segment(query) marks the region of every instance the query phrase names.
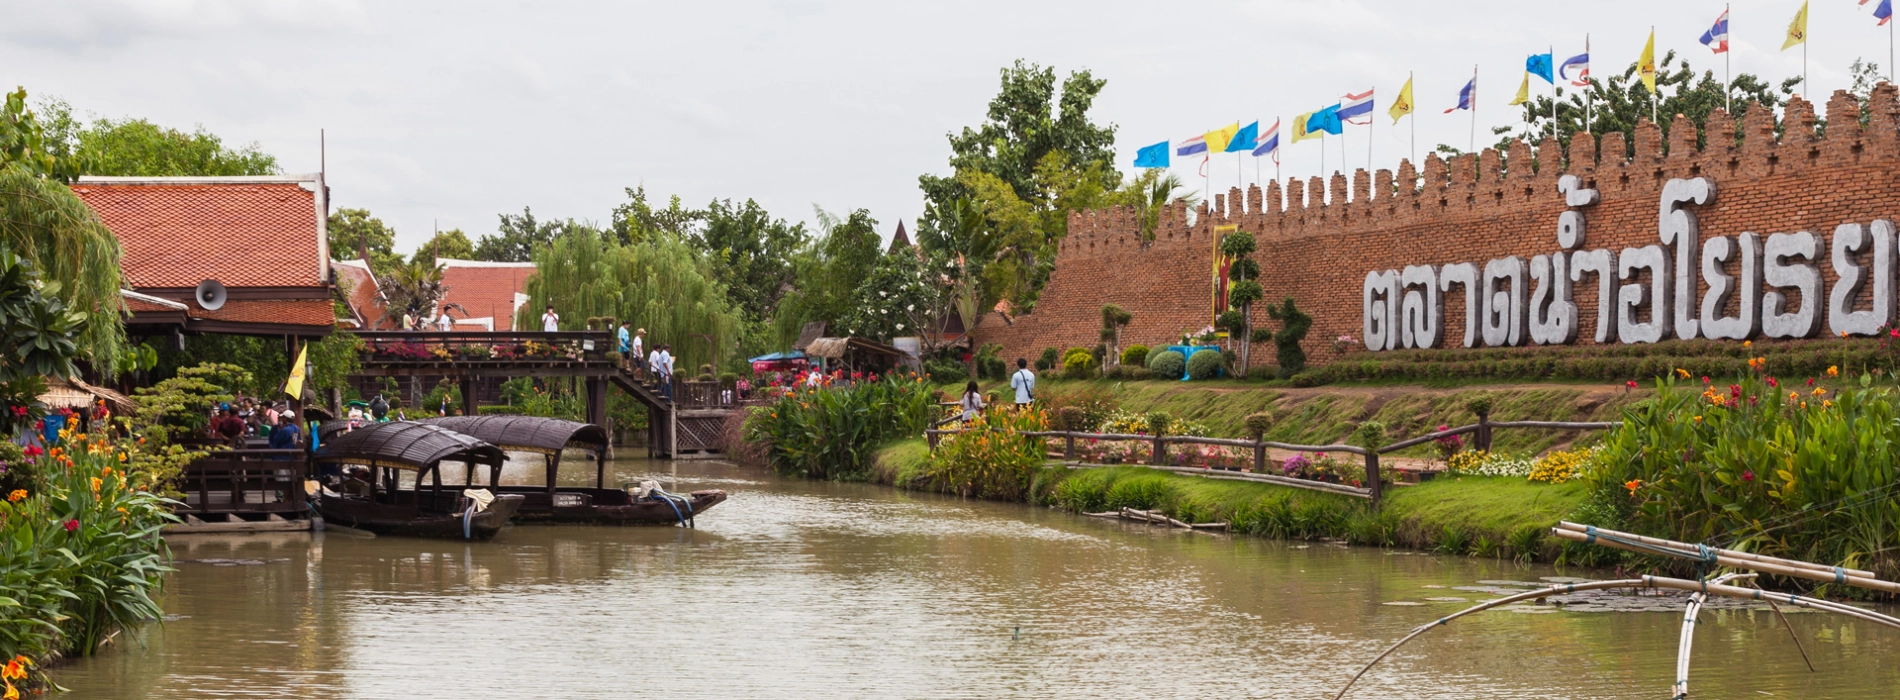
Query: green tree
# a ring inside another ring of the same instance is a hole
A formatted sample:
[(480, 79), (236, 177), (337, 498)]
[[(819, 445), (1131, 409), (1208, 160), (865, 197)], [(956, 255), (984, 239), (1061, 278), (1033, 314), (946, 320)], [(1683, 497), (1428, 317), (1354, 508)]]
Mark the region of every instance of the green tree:
[(691, 368), (706, 363), (733, 367), (743, 322), (721, 285), (715, 281), (711, 264), (695, 255), (689, 244), (667, 235), (625, 246), (588, 227), (573, 227), (535, 253), (536, 273), (527, 280), (525, 292), (531, 297), (516, 320), (517, 327), (531, 327), (545, 306), (552, 303), (565, 318), (611, 317), (628, 320), (648, 331), (648, 348), (671, 343), (679, 368)]
[(473, 245), (464, 232), (457, 228), (436, 233), (431, 239), (417, 248), (411, 256), (411, 262), (434, 261), (441, 259), (476, 260)]
[(498, 262), (526, 262), (531, 260), (536, 249), (543, 247), (569, 228), (575, 226), (575, 222), (547, 221), (537, 221), (529, 207), (524, 207), (521, 215), (500, 214), (497, 234), (483, 236), (475, 243), (474, 256), (480, 260)]
[(931, 261), (918, 251), (906, 249), (893, 251), (880, 257), (869, 276), (858, 286), (849, 309), (839, 322), (839, 334), (866, 337), (887, 342), (896, 337), (916, 336), (929, 346), (922, 348), (924, 356), (929, 357), (935, 349), (933, 334), (926, 332), (939, 326), (950, 311), (951, 292), (943, 282), (943, 260)]
[[(1004, 180), (1022, 200), (1037, 201), (1050, 199), (1045, 183), (1037, 181), (1035, 170), (1050, 153), (1065, 153), (1070, 164), (1081, 169), (1100, 164), (1103, 173), (1113, 172), (1115, 126), (1099, 126), (1090, 121), (1087, 113), (1107, 81), (1093, 78), (1088, 70), (1072, 72), (1062, 84), (1058, 101), (1055, 69), (1018, 60), (1010, 67), (1002, 69), (999, 94), (990, 101), (984, 124), (948, 136), (952, 151), (950, 165), (957, 173), (984, 172)], [(968, 194), (954, 179), (924, 174), (919, 181), (929, 203), (942, 204)], [(1113, 187), (1116, 180), (1104, 180), (1103, 187)]]
[[(430, 262), (420, 260), (397, 266), (390, 274), (377, 277), (377, 284), (385, 299), (385, 315), (392, 323), (401, 324), (406, 314), (419, 324), (434, 316), (438, 305), (450, 288), (443, 284), (443, 268)], [(451, 303), (448, 307), (461, 311), (466, 315), (466, 310)]]
[(1269, 304), (1267, 308), (1269, 318), (1281, 322), (1282, 329), (1272, 334), (1272, 339), (1276, 346), (1276, 359), (1281, 377), (1290, 377), (1304, 369), (1307, 358), (1300, 344), (1312, 326), (1312, 316), (1296, 307), (1293, 298), (1288, 296), (1279, 307)]
[[(1222, 255), (1232, 260), (1228, 270), (1229, 286), (1227, 295), (1229, 308), (1218, 317), (1217, 324), (1226, 330), (1237, 342), (1239, 347), (1235, 371), (1238, 377), (1245, 378), (1248, 374), (1251, 344), (1256, 338), (1251, 322), (1251, 304), (1261, 299), (1265, 292), (1257, 280), (1260, 274), (1260, 266), (1251, 257), (1257, 249), (1257, 241), (1252, 233), (1236, 231), (1222, 238), (1220, 245)], [(1268, 340), (1267, 334), (1262, 334), (1261, 340)]]
[(0, 107), (0, 243), (31, 263), (45, 284), (46, 294), (85, 314), (85, 322), (76, 342), (80, 355), (103, 372), (112, 373), (126, 344), (120, 312), (123, 307), (119, 294), (122, 287), (119, 240), (99, 220), (96, 214), (64, 185), (84, 170), (87, 161), (64, 146), (57, 132), (51, 138), (37, 116), (26, 107), (27, 91), (20, 89), (6, 95), (4, 105)]
[(656, 234), (665, 234), (684, 239), (693, 234), (698, 223), (705, 220), (709, 213), (705, 210), (685, 209), (679, 196), (673, 195), (665, 209), (656, 209), (649, 203), (643, 185), (637, 188), (624, 188), (629, 201), (615, 207), (611, 216), (611, 231), (615, 239), (623, 245), (640, 242)]
[(403, 263), (402, 257), (393, 251), (396, 231), (364, 209), (343, 208), (332, 212), (327, 223), (328, 246), (333, 258), (341, 260), (358, 258), (362, 251), (367, 251), (372, 273), (380, 277), (391, 273)]
[(37, 419), (45, 408), (36, 399), (45, 389), (44, 377), (67, 378), (78, 373), (73, 361), (80, 354), (77, 341), (86, 316), (68, 309), (41, 278), (33, 262), (16, 254), (5, 243), (0, 243), (0, 343), (11, 349), (0, 353), (0, 429), (0, 438), (10, 436), (29, 421)]
[(200, 126), (190, 133), (157, 125), (147, 120), (127, 118), (118, 120), (100, 119), (77, 133), (77, 152), (90, 159), (88, 174), (123, 176), (229, 176), (278, 174), (280, 169), (274, 157), (261, 151), (255, 142), (236, 148), (227, 148), (219, 137)]
[(816, 212), (820, 233), (818, 239), (794, 256), (795, 281), (792, 290), (781, 301), (774, 318), (775, 337), (782, 343), (789, 343), (805, 322), (822, 321), (830, 323), (835, 329), (852, 307), (853, 296), (860, 283), (869, 277), (881, 254), (881, 239), (876, 230), (877, 222), (865, 209), (854, 210), (844, 220), (820, 209)]
[(729, 200), (713, 200), (704, 213), (705, 226), (687, 238), (712, 264), (717, 280), (725, 285), (733, 304), (751, 319), (770, 319), (780, 300), (796, 279), (792, 259), (796, 251), (810, 241), (802, 225), (773, 218), (754, 201), (749, 199), (737, 206)]

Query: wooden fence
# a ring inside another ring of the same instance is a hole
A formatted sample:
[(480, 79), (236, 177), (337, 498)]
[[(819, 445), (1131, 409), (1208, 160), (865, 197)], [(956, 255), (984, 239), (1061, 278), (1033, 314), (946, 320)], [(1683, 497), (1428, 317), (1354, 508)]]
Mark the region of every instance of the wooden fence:
[[(1604, 430), (1618, 426), (1619, 422), (1489, 421), (1487, 416), (1481, 416), (1478, 423), (1434, 432), (1371, 449), (1347, 444), (1305, 445), (1262, 440), (1135, 434), (1094, 433), (1074, 431), (1038, 431), (1021, 433), (1026, 437), (1063, 439), (1062, 463), (1074, 467), (1091, 467), (1104, 465), (1083, 464), (1076, 457), (1076, 440), (1103, 441), (1137, 441), (1150, 443), (1148, 466), (1166, 471), (1214, 478), (1262, 482), (1371, 499), (1375, 504), (1382, 500), (1384, 487), (1380, 473), (1380, 456), (1453, 436), (1473, 434), (1473, 449), (1489, 451), (1494, 431), (1504, 429)], [(1268, 449), (1322, 454), (1343, 453), (1356, 455), (1364, 461), (1366, 486), (1355, 486), (1268, 473)], [(1207, 445), (1252, 450), (1252, 472), (1244, 472), (1195, 467), (1174, 466), (1167, 463), (1167, 445)], [(959, 433), (961, 429), (940, 429), (934, 426), (926, 432), (926, 440), (933, 451), (944, 436)], [(951, 418), (936, 425), (951, 423)]]

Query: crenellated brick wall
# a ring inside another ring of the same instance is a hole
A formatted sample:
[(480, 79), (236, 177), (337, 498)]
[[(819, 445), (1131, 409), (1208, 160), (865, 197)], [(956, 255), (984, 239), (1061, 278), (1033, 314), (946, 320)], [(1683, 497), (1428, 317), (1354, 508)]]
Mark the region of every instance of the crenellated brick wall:
[[(990, 313), (973, 332), (979, 343), (1002, 343), (1004, 358), (1035, 358), (1042, 348), (1094, 345), (1103, 303), (1118, 303), (1134, 314), (1123, 343), (1164, 344), (1210, 324), (1210, 275), (1216, 227), (1230, 224), (1256, 234), (1268, 300), (1291, 296), (1316, 319), (1304, 347), (1314, 365), (1334, 360), (1333, 337), (1362, 335), (1362, 295), (1366, 272), (1426, 264), (1437, 265), (1557, 252), (1556, 219), (1567, 208), (1555, 185), (1560, 174), (1575, 174), (1601, 193), (1601, 202), (1587, 208), (1588, 249), (1638, 247), (1658, 243), (1658, 199), (1662, 185), (1671, 178), (1707, 177), (1718, 187), (1714, 202), (1693, 207), (1703, 239), (1740, 234), (1808, 231), (1829, 238), (1838, 224), (1900, 218), (1900, 90), (1883, 83), (1869, 100), (1870, 124), (1862, 130), (1857, 100), (1842, 90), (1828, 100), (1829, 125), (1819, 136), (1813, 106), (1797, 97), (1784, 108), (1784, 136), (1775, 138), (1773, 117), (1757, 105), (1743, 110), (1741, 144), (1722, 135), (1735, 133), (1735, 117), (1718, 110), (1706, 121), (1710, 144), (1697, 149), (1697, 129), (1677, 114), (1666, 146), (1660, 128), (1644, 121), (1628, 145), (1622, 133), (1574, 138), (1566, 155), (1554, 139), (1452, 158), (1426, 157), (1422, 174), (1408, 161), (1392, 172), (1338, 174), (1219, 193), (1190, 216), (1180, 204), (1165, 211), (1152, 241), (1142, 241), (1136, 212), (1126, 207), (1072, 214), (1053, 274), (1033, 313), (1007, 320)], [(1458, 346), (1464, 330), (1463, 294), (1446, 295), (1444, 347)], [(1585, 282), (1574, 293), (1587, 344), (1598, 313), (1594, 283)], [(1829, 290), (1835, 280), (1824, 249), (1820, 267)], [(1255, 352), (1256, 363), (1271, 364), (1271, 348)], [(1256, 325), (1273, 325), (1256, 309)]]

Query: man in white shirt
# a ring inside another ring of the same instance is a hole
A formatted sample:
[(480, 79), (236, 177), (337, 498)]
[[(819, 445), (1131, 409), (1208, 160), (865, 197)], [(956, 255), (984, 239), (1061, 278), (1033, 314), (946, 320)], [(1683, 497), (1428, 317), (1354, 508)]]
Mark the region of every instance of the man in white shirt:
[(437, 322), (439, 331), (444, 332), (451, 332), (453, 329), (453, 322), (447, 310), (443, 310), (438, 317)]
[(544, 332), (559, 332), (559, 315), (554, 311), (554, 306), (550, 304), (546, 307), (546, 311), (542, 317)]
[(1022, 358), (1018, 358), (1016, 362), (1018, 369), (1011, 377), (1010, 384), (1015, 391), (1015, 398), (1014, 403), (1019, 406), (1026, 406), (1034, 401), (1034, 390), (1036, 379), (1034, 372), (1028, 369), (1028, 362)]
[(668, 400), (672, 400), (672, 385), (673, 363), (669, 345), (662, 344), (656, 347), (649, 359), (649, 369), (655, 376), (659, 383), (662, 396)]
[(632, 367), (635, 369), (643, 369), (648, 366), (643, 356), (644, 348), (644, 329), (640, 328), (635, 331), (631, 340), (631, 351), (629, 355), (632, 359)]

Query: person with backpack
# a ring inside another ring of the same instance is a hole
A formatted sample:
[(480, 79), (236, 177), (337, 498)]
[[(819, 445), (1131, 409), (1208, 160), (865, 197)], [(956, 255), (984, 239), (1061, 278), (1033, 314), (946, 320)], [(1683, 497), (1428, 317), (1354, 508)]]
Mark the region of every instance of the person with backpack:
[(1034, 391), (1036, 380), (1036, 374), (1029, 369), (1026, 359), (1019, 358), (1015, 361), (1018, 369), (1011, 377), (1010, 385), (1015, 391), (1015, 404), (1019, 407), (1026, 406), (1034, 401)]

